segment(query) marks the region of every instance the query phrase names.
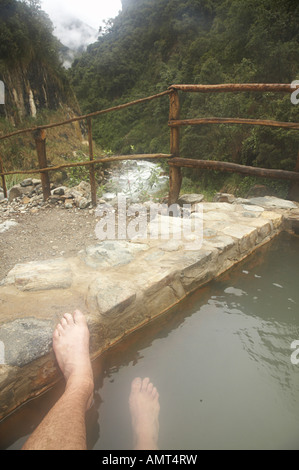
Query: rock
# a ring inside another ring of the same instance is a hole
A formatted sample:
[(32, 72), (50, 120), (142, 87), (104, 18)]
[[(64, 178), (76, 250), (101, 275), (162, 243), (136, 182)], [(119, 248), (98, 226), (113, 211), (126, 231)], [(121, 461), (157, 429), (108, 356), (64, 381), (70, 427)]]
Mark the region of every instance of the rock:
[(19, 197), (23, 197), (25, 195), (29, 195), (34, 188), (33, 186), (28, 186), (24, 187), (20, 185), (16, 185), (12, 187), (9, 192), (9, 202), (11, 202), (15, 199)]
[(232, 204), (235, 200), (235, 196), (231, 194), (227, 193), (217, 193), (214, 198), (214, 202), (224, 202)]
[(171, 217), (163, 215), (158, 214), (155, 218), (151, 220), (148, 226), (148, 232), (151, 239), (159, 239), (159, 238), (163, 239), (168, 240), (172, 238), (178, 240), (182, 239), (182, 219), (178, 217)]
[(265, 207), (267, 208), (288, 209), (297, 209), (297, 205), (290, 201), (269, 196), (264, 196), (266, 197), (259, 197), (248, 199), (247, 204)]
[(81, 259), (85, 262), (87, 266), (94, 268), (105, 267), (114, 267), (128, 264), (134, 259), (135, 255), (141, 251), (146, 249), (148, 245), (127, 242), (127, 241), (112, 240), (110, 241), (105, 241), (95, 246), (89, 247), (79, 253)]
[(187, 194), (180, 196), (178, 200), (178, 204), (181, 205), (188, 204), (192, 205), (197, 204), (203, 201), (204, 197), (204, 195), (200, 194)]
[(80, 199), (84, 198), (89, 201), (91, 196), (91, 188), (89, 183), (82, 181), (79, 185), (72, 188), (65, 188), (65, 194), (68, 198), (72, 198), (76, 200), (76, 204), (79, 208)]
[(43, 202), (43, 196), (42, 194), (40, 195), (36, 195), (31, 198), (31, 203), (39, 203)]
[(22, 367), (47, 354), (51, 348), (53, 327), (51, 321), (45, 320), (41, 320), (34, 318), (23, 318), (0, 326), (0, 341), (2, 341), (4, 345), (4, 357), (5, 365), (20, 367)]
[(88, 305), (94, 309), (97, 309), (102, 316), (107, 317), (116, 317), (124, 313), (124, 311), (136, 300), (136, 290), (129, 283), (123, 282), (115, 282), (111, 283), (111, 280), (100, 277), (90, 286), (88, 296)]
[(0, 224), (0, 233), (3, 233), (8, 230), (12, 227), (17, 226), (18, 224), (18, 223), (12, 220), (8, 220)]
[(81, 198), (82, 196), (83, 195), (74, 188), (67, 188), (69, 189), (65, 190), (65, 195), (68, 199), (72, 199)]
[(37, 214), (39, 212), (37, 208), (32, 208), (30, 211), (31, 214)]
[[(219, 203), (203, 203), (201, 206), (204, 213), (211, 211), (217, 211), (234, 212), (235, 210), (235, 206), (231, 204), (223, 202)], [(247, 202), (247, 200), (244, 201)]]
[(39, 179), (32, 179), (32, 184), (35, 186), (41, 185), (41, 180)]
[(25, 196), (22, 201), (23, 204), (27, 204), (31, 202), (31, 199), (29, 197)]
[(73, 207), (73, 203), (71, 199), (67, 199), (66, 201), (65, 199), (65, 203), (64, 205), (65, 209), (72, 209)]
[(260, 206), (250, 205), (243, 204), (243, 208), (247, 211), (259, 213), (264, 212), (265, 209), (264, 208)]
[(33, 186), (33, 182), (31, 178), (29, 178), (24, 180), (19, 184), (23, 187)]
[(90, 206), (91, 201), (88, 201), (86, 198), (82, 197), (78, 202), (78, 207), (81, 209), (85, 209)]
[(243, 212), (242, 215), (242, 217), (249, 218), (255, 218), (259, 217), (260, 214), (259, 213), (249, 212)]
[(8, 274), (2, 283), (5, 285), (14, 285), (18, 290), (25, 291), (38, 291), (54, 289), (66, 289), (72, 286), (72, 272), (67, 261), (63, 259), (57, 259), (55, 260), (50, 260), (34, 262), (30, 262), (25, 264), (17, 264)]
[(90, 183), (83, 181), (77, 186), (77, 190), (86, 195), (91, 193), (91, 187)]
[(194, 235), (196, 239), (202, 239), (202, 218), (191, 218), (171, 217), (163, 215), (158, 214), (154, 219), (152, 219), (148, 225), (148, 232), (150, 239), (156, 239), (167, 240), (171, 239), (178, 240), (189, 240), (190, 235)]
[(65, 194), (65, 190), (68, 188), (65, 187), (60, 187), (53, 190), (53, 195), (56, 195), (61, 196)]
[(60, 197), (56, 195), (52, 195), (48, 198), (48, 202), (52, 204), (55, 204), (60, 201)]
[(173, 252), (177, 251), (183, 247), (183, 245), (182, 241), (178, 240), (172, 240), (174, 239), (167, 241), (165, 244), (161, 245), (160, 250), (167, 252)]

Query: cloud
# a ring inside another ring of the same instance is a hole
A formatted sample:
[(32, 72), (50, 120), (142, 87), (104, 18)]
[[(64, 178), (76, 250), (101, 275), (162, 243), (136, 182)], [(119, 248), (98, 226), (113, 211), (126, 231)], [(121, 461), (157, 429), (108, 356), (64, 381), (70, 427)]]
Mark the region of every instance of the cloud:
[(41, 0), (42, 9), (44, 9), (49, 15), (55, 25), (58, 23), (62, 23), (65, 18), (78, 18), (83, 22), (98, 30), (103, 21), (106, 19), (115, 17), (122, 8), (121, 0), (76, 0)]
[(98, 31), (95, 29), (75, 18), (66, 17), (58, 23), (56, 23), (54, 33), (60, 40), (63, 44), (73, 50), (84, 49), (90, 44), (95, 42), (98, 37)]
[(70, 66), (75, 56), (77, 51), (83, 51), (89, 44), (93, 43), (97, 40), (98, 36), (99, 27), (104, 25), (104, 20), (116, 17), (119, 12), (122, 8), (121, 0), (62, 0), (41, 0), (41, 7), (48, 14), (54, 25), (54, 33), (64, 45), (70, 49), (66, 57), (63, 58), (65, 67)]

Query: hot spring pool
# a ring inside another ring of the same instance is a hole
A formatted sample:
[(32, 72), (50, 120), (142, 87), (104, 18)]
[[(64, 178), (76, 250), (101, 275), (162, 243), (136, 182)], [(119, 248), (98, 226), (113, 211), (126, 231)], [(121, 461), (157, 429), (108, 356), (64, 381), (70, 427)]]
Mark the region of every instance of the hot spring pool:
[[(128, 399), (131, 382), (135, 376), (150, 377), (159, 390), (161, 410), (160, 417), (160, 449), (176, 450), (227, 449), (299, 449), (299, 365), (291, 363), (291, 343), (299, 338), (299, 286), (298, 277), (299, 255), (299, 238), (284, 233), (249, 258), (200, 290), (149, 326), (138, 331), (108, 352), (96, 363), (96, 369), (103, 368), (96, 381), (95, 405), (87, 417), (88, 444), (90, 449), (99, 450), (130, 449), (132, 445)], [(25, 440), (62, 391), (61, 385), (38, 399), (30, 402), (0, 424), (0, 449), (20, 449)]]

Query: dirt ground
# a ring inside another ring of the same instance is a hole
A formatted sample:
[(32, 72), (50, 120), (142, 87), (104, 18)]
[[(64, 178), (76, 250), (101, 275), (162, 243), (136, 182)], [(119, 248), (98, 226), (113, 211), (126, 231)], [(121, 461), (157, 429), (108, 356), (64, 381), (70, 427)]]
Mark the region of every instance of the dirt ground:
[(32, 261), (51, 259), (55, 258), (76, 256), (78, 252), (88, 246), (96, 244), (98, 241), (95, 234), (95, 229), (97, 221), (94, 210), (83, 210), (75, 209), (67, 210), (56, 207), (50, 207), (33, 214), (29, 213), (23, 214), (15, 214), (5, 218), (0, 215), (0, 224), (6, 220), (13, 220), (19, 224), (11, 228), (5, 232), (0, 234), (0, 282), (16, 264)]

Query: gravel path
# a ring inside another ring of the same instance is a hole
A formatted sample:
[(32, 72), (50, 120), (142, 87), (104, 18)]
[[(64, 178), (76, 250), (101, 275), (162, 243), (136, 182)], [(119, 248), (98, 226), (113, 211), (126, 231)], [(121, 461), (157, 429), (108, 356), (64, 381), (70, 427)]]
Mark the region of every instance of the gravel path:
[(93, 209), (81, 210), (76, 208), (68, 210), (54, 206), (40, 208), (37, 213), (18, 213), (7, 216), (0, 214), (0, 224), (8, 220), (17, 221), (17, 225), (0, 234), (0, 282), (16, 264), (32, 261), (51, 259), (55, 258), (76, 256), (79, 251), (86, 247), (97, 243), (98, 241), (95, 235), (95, 229), (97, 220)]

